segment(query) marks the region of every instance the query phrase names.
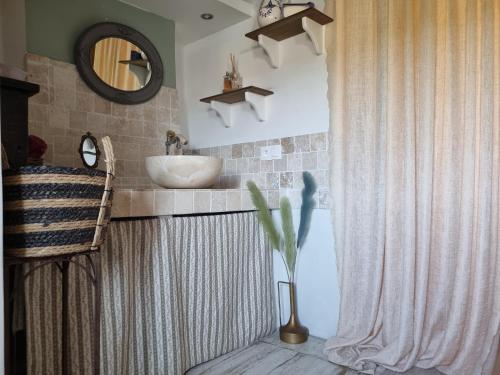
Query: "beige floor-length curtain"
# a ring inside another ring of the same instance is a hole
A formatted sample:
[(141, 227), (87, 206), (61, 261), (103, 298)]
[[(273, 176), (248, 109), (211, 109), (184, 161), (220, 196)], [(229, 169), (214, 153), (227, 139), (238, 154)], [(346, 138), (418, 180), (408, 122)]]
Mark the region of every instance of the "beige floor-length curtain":
[(331, 105), (331, 179), (334, 225), (341, 291), (341, 310), (337, 336), (328, 341), (325, 348), (330, 360), (367, 373), (377, 372), (377, 364), (395, 371), (404, 371), (412, 367), (435, 368), (449, 375), (490, 375), (497, 348), (500, 315), (500, 0), (328, 0), (328, 5), (336, 18), (328, 33), (329, 94)]

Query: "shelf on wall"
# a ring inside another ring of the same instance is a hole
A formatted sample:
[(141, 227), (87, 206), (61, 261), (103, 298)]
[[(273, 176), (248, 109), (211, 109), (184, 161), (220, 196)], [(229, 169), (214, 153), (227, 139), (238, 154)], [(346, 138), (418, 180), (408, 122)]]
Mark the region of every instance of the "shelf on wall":
[(248, 102), (254, 110), (259, 121), (265, 121), (267, 118), (267, 97), (275, 93), (271, 91), (254, 86), (250, 86), (239, 89), (237, 89), (226, 92), (201, 99), (200, 102), (209, 103), (212, 109), (222, 118), (225, 127), (232, 127), (233, 109), (232, 104), (243, 102)]
[(124, 64), (133, 65), (145, 68), (147, 68), (149, 63), (147, 60), (142, 60), (120, 60), (119, 63)]
[(261, 47), (265, 50), (269, 57), (273, 67), (278, 68), (281, 64), (281, 59), (280, 42), (284, 40), (303, 33), (307, 33), (311, 39), (317, 54), (320, 55), (325, 53), (325, 25), (334, 21), (333, 19), (315, 8), (310, 8), (248, 33), (245, 36), (258, 42)]

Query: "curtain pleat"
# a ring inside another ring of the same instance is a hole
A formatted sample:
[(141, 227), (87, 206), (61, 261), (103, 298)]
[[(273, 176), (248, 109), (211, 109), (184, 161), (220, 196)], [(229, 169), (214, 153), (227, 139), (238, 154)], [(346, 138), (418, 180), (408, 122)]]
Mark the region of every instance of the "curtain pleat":
[[(274, 329), (275, 320), (272, 273), (272, 252), (254, 213), (190, 217), (166, 217), (155, 219), (115, 222), (111, 223), (106, 244), (102, 250), (101, 373), (111, 375), (160, 374), (177, 375), (196, 365), (249, 344), (271, 333)], [(33, 374), (61, 374), (61, 275), (55, 266), (46, 266), (36, 271), (26, 281), (25, 290), (28, 344), (28, 373)], [(73, 374), (92, 374), (92, 359), (91, 350), (93, 319), (94, 293), (88, 277), (72, 264), (70, 268), (70, 305), (71, 361)]]
[(378, 365), (396, 371), (405, 371), (413, 367), (434, 368), (451, 375), (490, 374), (498, 345), (500, 316), (499, 192), (500, 184), (500, 0), (337, 0), (327, 2), (335, 19), (327, 34), (328, 51), (329, 93), (331, 108), (331, 171), (332, 211), (341, 290), (341, 307), (338, 334), (327, 342), (326, 351), (331, 361), (368, 373), (374, 373)]

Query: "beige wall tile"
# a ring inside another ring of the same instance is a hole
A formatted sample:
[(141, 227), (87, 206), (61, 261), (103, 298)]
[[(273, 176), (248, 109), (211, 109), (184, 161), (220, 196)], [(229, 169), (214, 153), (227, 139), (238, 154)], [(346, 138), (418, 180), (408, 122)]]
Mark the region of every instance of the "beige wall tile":
[(301, 189), (304, 187), (303, 178), (303, 173), (302, 171), (300, 172), (293, 172), (293, 188), (296, 189)]
[(31, 120), (44, 123), (48, 123), (49, 115), (49, 107), (46, 105), (39, 104), (33, 103), (30, 102), (28, 115), (30, 120)]
[(68, 136), (55, 136), (54, 139), (54, 147), (55, 149), (57, 154), (61, 154), (69, 156), (71, 156), (76, 153), (77, 153), (77, 149), (74, 148), (74, 146), (72, 138)]
[(137, 105), (129, 105), (127, 111), (127, 117), (128, 119), (137, 120), (143, 120), (144, 118), (143, 105), (139, 104)]
[(285, 154), (290, 154), (295, 152), (294, 138), (292, 137), (286, 137), (288, 138), (283, 138), (281, 139), (282, 153)]
[(247, 190), (241, 190), (241, 209), (244, 210), (254, 210), (255, 208), (251, 199), (250, 192)]
[(172, 191), (155, 191), (155, 215), (161, 216), (162, 215), (170, 215), (174, 213), (175, 205), (174, 198), (175, 200), (175, 193)]
[(303, 170), (307, 171), (311, 171), (317, 169), (317, 153), (315, 152), (309, 152), (311, 153), (306, 153), (302, 154), (302, 162)]
[(105, 114), (93, 113), (87, 113), (87, 120), (86, 129), (92, 132), (106, 132), (108, 119), (108, 116), (104, 115)]
[(95, 112), (110, 115), (111, 113), (111, 102), (103, 98), (98, 95), (94, 95), (94, 108)]
[(248, 173), (248, 159), (238, 159), (237, 162), (237, 173), (240, 174)]
[(220, 147), (212, 147), (210, 148), (209, 149), (209, 155), (215, 157), (219, 157), (220, 159), (220, 154), (221, 152)]
[(260, 159), (258, 158), (250, 158), (249, 160), (248, 169), (249, 173), (259, 173), (260, 171)]
[(184, 190), (186, 191), (179, 190), (175, 190), (175, 214), (181, 214), (192, 213), (194, 207), (193, 203), (194, 199), (193, 192), (192, 190)]
[(226, 211), (227, 195), (226, 191), (221, 191), (214, 190), (212, 193), (211, 208), (211, 212), (222, 212)]
[(130, 216), (131, 192), (132, 191), (115, 191), (113, 194), (113, 199), (111, 217), (126, 217)]
[(155, 204), (155, 198), (153, 190), (134, 190), (131, 194), (131, 215), (136, 217), (145, 216), (150, 216), (154, 215), (155, 209), (154, 210)]
[(287, 169), (287, 155), (283, 155), (283, 158), (274, 160), (274, 164), (273, 168), (274, 172), (279, 172), (286, 171)]
[(327, 137), (326, 133), (319, 133), (315, 134), (311, 134), (310, 137), (311, 147), (311, 151), (321, 151), (326, 150), (326, 137)]
[(53, 105), (59, 107), (72, 110), (76, 109), (76, 90), (69, 88), (54, 88), (54, 92)]
[(225, 172), (223, 172), (227, 175), (233, 175), (237, 173), (237, 160), (227, 159), (225, 161), (224, 167), (225, 165)]
[(314, 171), (311, 171), (311, 173), (315, 180), (318, 187), (321, 188), (327, 188), (328, 186), (328, 171), (322, 170), (318, 170)]
[(242, 144), (242, 157), (249, 158), (249, 157), (253, 157), (255, 156), (255, 152), (254, 145), (253, 143), (244, 143), (246, 144)]
[(285, 189), (294, 187), (293, 186), (293, 172), (281, 172), (280, 175), (280, 188), (285, 188)]
[(171, 123), (171, 118), (170, 109), (165, 107), (158, 107), (156, 114), (157, 118), (160, 123), (164, 123), (169, 124)]
[(79, 129), (83, 130), (87, 128), (87, 113), (85, 112), (71, 110), (69, 113), (69, 127), (75, 129)]
[[(115, 149), (115, 153), (121, 164), (119, 168), (122, 176), (114, 183), (122, 187), (136, 188), (141, 187), (153, 187), (142, 166), (145, 156), (164, 154), (164, 133), (170, 126), (173, 111), (178, 112), (178, 99), (176, 90), (162, 87), (159, 94), (147, 103), (132, 106), (113, 103), (95, 94), (80, 78), (74, 65), (31, 54), (26, 54), (26, 65), (30, 79), (42, 85), (40, 94), (33, 97), (29, 103), (30, 117), (29, 124), (30, 132), (44, 138), (49, 147), (44, 157), (46, 162), (74, 165), (79, 157), (75, 149), (75, 144), (79, 144), (81, 135), (90, 130), (97, 139), (105, 135), (110, 135)], [(160, 122), (158, 108), (163, 108), (161, 114), (163, 122)], [(176, 129), (181, 129), (176, 123)]]
[(232, 146), (232, 157), (233, 159), (237, 159), (242, 157), (242, 146), (241, 144), (237, 144)]
[(301, 171), (302, 169), (302, 154), (296, 153), (294, 154), (290, 154), (286, 155), (287, 159), (287, 170), (292, 171)]
[(266, 188), (269, 189), (279, 189), (280, 180), (280, 176), (279, 173), (267, 173), (266, 176)]
[(173, 124), (179, 124), (179, 110), (172, 107), (171, 106), (170, 113), (170, 123)]
[(303, 135), (301, 136), (297, 136), (294, 138), (295, 146), (295, 152), (309, 152), (310, 150), (310, 139), (309, 135)]
[(114, 116), (123, 117), (127, 117), (127, 110), (128, 106), (112, 102), (111, 105), (111, 114)]
[(77, 111), (88, 112), (93, 112), (94, 110), (94, 95), (86, 92), (81, 92), (77, 91), (76, 94), (76, 103), (75, 108)]
[(227, 194), (227, 205), (226, 207), (228, 211), (237, 211), (241, 209), (241, 191), (237, 190), (239, 191), (228, 191)]
[(267, 200), (269, 208), (273, 209), (278, 208), (279, 208), (279, 190), (268, 190), (267, 193)]
[(324, 151), (320, 151), (322, 152), (318, 152), (318, 169), (329, 169), (329, 165), (330, 159), (328, 152)]
[(227, 146), (221, 146), (221, 151), (220, 155), (222, 158), (227, 159), (232, 158), (232, 147), (229, 145), (225, 145)]
[(156, 107), (151, 105), (145, 105), (144, 108), (143, 112), (144, 120), (148, 122), (156, 123), (157, 122), (157, 118)]
[(328, 190), (324, 189), (320, 189), (318, 193), (317, 203), (319, 208), (328, 208), (330, 203), (329, 200), (329, 194)]
[(260, 163), (260, 171), (263, 172), (273, 172), (274, 165), (273, 160), (261, 160)]
[(194, 208), (195, 212), (201, 212), (201, 213), (205, 212), (210, 212), (211, 202), (211, 192), (209, 191), (195, 191), (194, 194)]

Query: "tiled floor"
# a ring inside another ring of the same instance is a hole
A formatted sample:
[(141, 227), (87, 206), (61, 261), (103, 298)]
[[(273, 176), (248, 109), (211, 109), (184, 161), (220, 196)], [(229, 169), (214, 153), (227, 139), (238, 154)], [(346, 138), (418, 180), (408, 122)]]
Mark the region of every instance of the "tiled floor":
[[(196, 367), (187, 372), (187, 375), (237, 375), (241, 374), (250, 375), (276, 375), (280, 374), (293, 375), (358, 375), (359, 373), (334, 364), (328, 361), (322, 352), (325, 341), (311, 336), (306, 343), (298, 345), (289, 345), (280, 341), (276, 334), (263, 339), (249, 347), (232, 352)], [(415, 369), (405, 373), (405, 375), (440, 375), (440, 371)], [(386, 370), (382, 375), (388, 375), (397, 374)]]

